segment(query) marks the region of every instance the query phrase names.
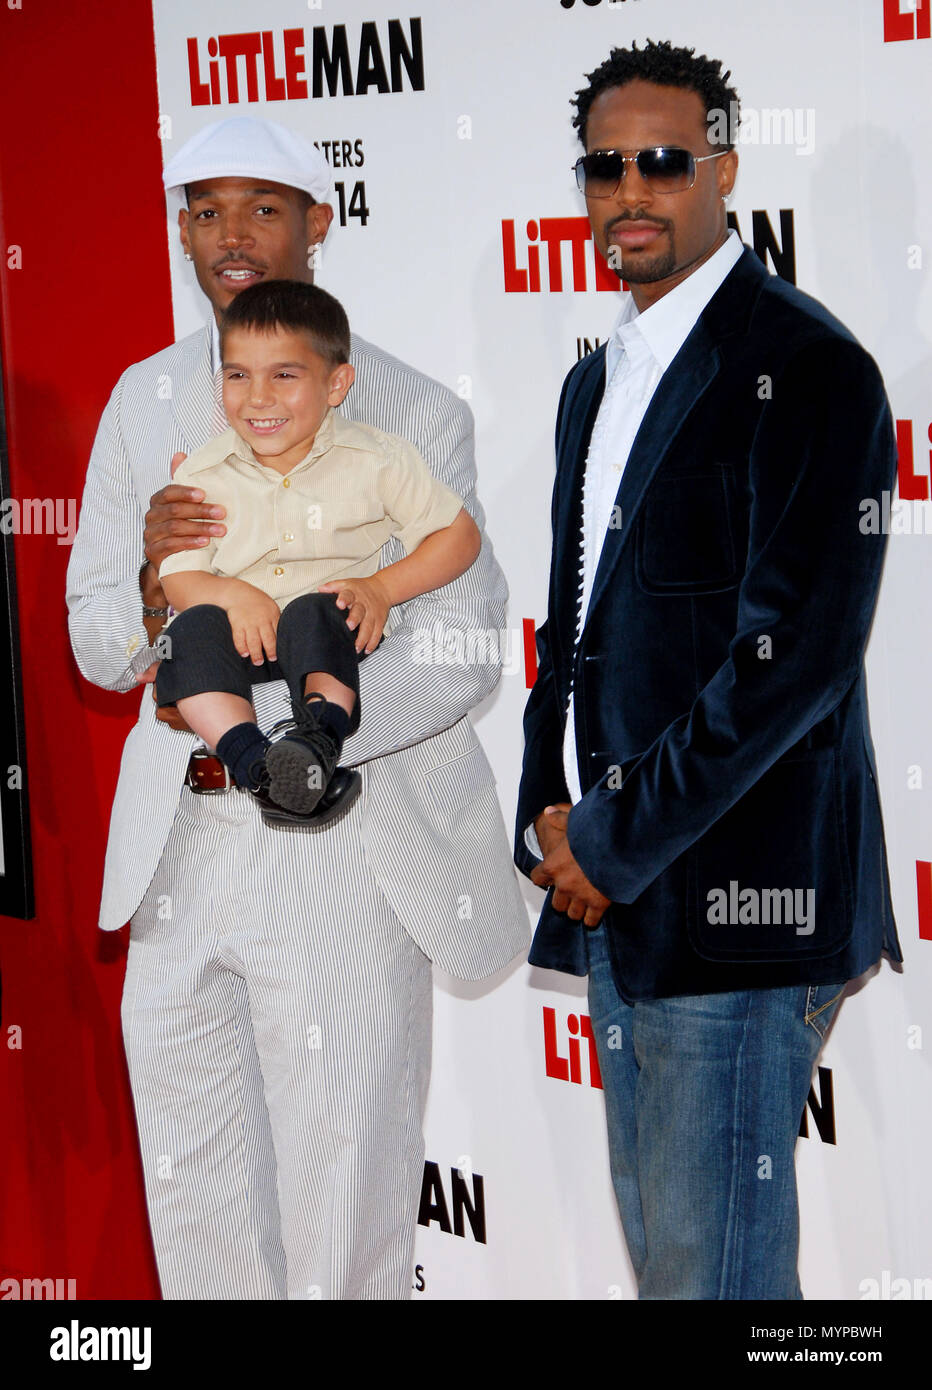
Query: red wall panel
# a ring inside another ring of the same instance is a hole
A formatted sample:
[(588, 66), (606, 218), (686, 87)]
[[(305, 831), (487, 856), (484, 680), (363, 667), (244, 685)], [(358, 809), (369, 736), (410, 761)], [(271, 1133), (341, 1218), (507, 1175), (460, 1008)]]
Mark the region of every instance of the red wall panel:
[[(134, 1121), (118, 1025), (127, 935), (105, 936), (95, 927), (106, 831), (122, 743), (138, 708), (138, 695), (109, 695), (86, 684), (77, 673), (68, 644), (64, 598), (68, 548), (51, 535), (19, 535), (16, 555), (37, 919), (24, 923), (0, 917), (3, 1012), (0, 1047), (0, 1278), (74, 1278), (78, 1298), (149, 1298), (159, 1296), (145, 1214)], [(121, 370), (171, 341), (172, 331), (151, 5), (144, 0), (95, 0), (94, 5), (33, 5), (27, 0), (22, 9), (0, 8), (0, 303), (12, 497), (79, 499), (99, 415)], [(10, 268), (10, 246), (21, 247), (21, 269)]]

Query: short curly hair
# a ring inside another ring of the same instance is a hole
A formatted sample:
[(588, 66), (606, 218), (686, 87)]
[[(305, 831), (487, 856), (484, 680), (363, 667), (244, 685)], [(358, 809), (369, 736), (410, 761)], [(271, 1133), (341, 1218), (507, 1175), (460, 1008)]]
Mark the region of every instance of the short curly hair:
[(589, 85), (579, 90), (570, 101), (577, 108), (572, 122), (584, 147), (586, 143), (586, 127), (592, 103), (604, 91), (639, 80), (665, 86), (673, 86), (696, 92), (704, 103), (707, 116), (720, 111), (726, 114), (731, 148), (736, 138), (740, 105), (736, 89), (728, 84), (731, 71), (722, 72), (722, 63), (704, 55), (696, 56), (695, 49), (673, 46), (669, 41), (655, 42), (649, 39), (640, 50), (635, 41), (629, 49), (613, 48), (608, 59), (587, 76)]

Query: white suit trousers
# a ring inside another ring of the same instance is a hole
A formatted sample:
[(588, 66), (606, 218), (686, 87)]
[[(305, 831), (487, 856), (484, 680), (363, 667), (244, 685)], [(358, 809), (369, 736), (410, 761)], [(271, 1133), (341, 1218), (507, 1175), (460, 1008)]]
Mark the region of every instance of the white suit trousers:
[(147, 1201), (163, 1296), (169, 1299), (397, 1299), (410, 1297), (414, 1238), (424, 1159), (422, 1120), (430, 1069), (432, 996), (431, 963), (413, 942), (367, 870), (359, 836), (361, 797), (341, 821), (318, 829), (266, 827), (247, 792), (197, 795), (185, 790), (155, 877), (133, 920), (122, 1009), (124, 1035), (143, 1161)]

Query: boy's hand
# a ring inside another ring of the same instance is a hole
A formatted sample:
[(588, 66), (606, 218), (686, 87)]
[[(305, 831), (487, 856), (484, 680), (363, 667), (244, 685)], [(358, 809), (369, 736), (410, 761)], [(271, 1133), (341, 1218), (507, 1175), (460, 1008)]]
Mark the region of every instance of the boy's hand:
[(276, 633), (281, 614), (277, 603), (270, 597), (259, 590), (249, 586), (253, 591), (237, 598), (227, 609), (235, 647), (241, 656), (250, 657), (255, 665), (262, 665), (266, 657), (271, 661), (276, 660)]
[(320, 585), (318, 592), (335, 594), (337, 608), (348, 609), (347, 624), (352, 630), (358, 630), (355, 646), (357, 652), (371, 653), (378, 646), (391, 605), (378, 576), (374, 575), (368, 578), (348, 578)]

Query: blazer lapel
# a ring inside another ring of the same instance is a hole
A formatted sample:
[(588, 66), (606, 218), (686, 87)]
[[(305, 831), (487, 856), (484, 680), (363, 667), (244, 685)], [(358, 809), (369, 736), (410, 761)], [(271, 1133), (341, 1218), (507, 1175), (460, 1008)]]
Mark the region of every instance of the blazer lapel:
[(620, 509), (620, 525), (606, 530), (587, 614), (592, 613), (609, 584), (612, 572), (628, 540), (632, 536), (639, 512), (651, 481), (695, 405), (721, 369), (719, 352), (700, 321), (660, 381), (636, 436), (624, 470), (615, 503)]
[(730, 335), (744, 331), (769, 274), (755, 253), (745, 246), (743, 254), (709, 302), (676, 357), (660, 381), (633, 444), (616, 497), (616, 505), (621, 508), (621, 526), (606, 531), (587, 616), (591, 615), (608, 587), (619, 558), (633, 531), (646, 493), (652, 479), (690, 413), (721, 369), (719, 344)]
[(179, 355), (172, 382), (172, 412), (187, 442), (189, 452), (207, 442), (212, 432), (214, 390), (211, 366), (211, 332), (209, 323), (200, 333), (193, 334), (179, 343)]

